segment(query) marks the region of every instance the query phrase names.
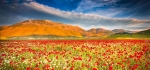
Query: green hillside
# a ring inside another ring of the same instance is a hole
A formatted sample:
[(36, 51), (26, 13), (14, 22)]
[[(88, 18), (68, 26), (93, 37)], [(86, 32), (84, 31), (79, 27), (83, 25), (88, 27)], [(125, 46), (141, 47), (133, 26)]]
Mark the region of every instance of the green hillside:
[(117, 33), (112, 35), (106, 38), (111, 39), (124, 38), (150, 38), (150, 29), (142, 31), (135, 33)]

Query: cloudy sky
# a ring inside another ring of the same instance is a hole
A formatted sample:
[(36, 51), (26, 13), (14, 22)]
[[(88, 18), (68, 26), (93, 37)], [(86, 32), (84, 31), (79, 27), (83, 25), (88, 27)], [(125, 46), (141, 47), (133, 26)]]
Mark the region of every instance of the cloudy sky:
[(11, 25), (24, 20), (35, 19), (42, 19), (51, 20), (55, 22), (60, 22), (66, 24), (70, 24), (75, 25), (87, 30), (91, 28), (97, 28), (114, 29), (118, 29), (137, 30), (142, 30), (149, 29), (150, 27), (150, 0), (0, 0), (0, 25)]

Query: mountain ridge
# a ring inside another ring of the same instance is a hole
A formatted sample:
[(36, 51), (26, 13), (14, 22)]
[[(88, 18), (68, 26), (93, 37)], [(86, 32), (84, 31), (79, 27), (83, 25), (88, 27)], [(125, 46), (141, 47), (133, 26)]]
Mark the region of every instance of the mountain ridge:
[(89, 30), (86, 31), (90, 33), (90, 36), (99, 36), (106, 37), (113, 34), (114, 33), (110, 30), (108, 30), (101, 28), (93, 28)]
[(0, 31), (1, 35), (1, 37), (8, 37), (21, 36), (36, 35), (34, 34), (41, 35), (52, 35), (67, 36), (75, 36), (80, 37), (85, 34), (86, 34), (84, 30), (81, 28), (77, 26), (75, 26), (59, 23), (50, 21), (46, 20), (47, 21), (43, 20), (28, 20), (21, 22), (17, 23), (5, 28)]
[(112, 35), (107, 37), (109, 39), (118, 39), (121, 38), (119, 39), (126, 38), (135, 38), (133, 39), (138, 38), (142, 38), (140, 39), (144, 38), (142, 39), (146, 38), (150, 38), (150, 29), (145, 30), (134, 33), (125, 33), (127, 32), (120, 33), (116, 33)]
[[(83, 29), (78, 26), (68, 25), (70, 24), (65, 24), (58, 22), (54, 22), (50, 20), (25, 20), (9, 26), (0, 26), (0, 39), (7, 38), (21, 37), (19, 38), (28, 37), (52, 37), (50, 38), (55, 37), (53, 38), (58, 37), (85, 37), (90, 38), (88, 37), (101, 38), (112, 38), (110, 37), (115, 38), (113, 37), (118, 38), (116, 37), (115, 36), (115, 35), (119, 37), (120, 35), (120, 37), (124, 35), (125, 34), (136, 34), (134, 33), (136, 32), (132, 31), (121, 29), (108, 30), (103, 28), (91, 28), (93, 29), (85, 30)], [(142, 33), (138, 33), (138, 35), (143, 35), (147, 33), (144, 32)], [(140, 32), (142, 32), (141, 30)]]

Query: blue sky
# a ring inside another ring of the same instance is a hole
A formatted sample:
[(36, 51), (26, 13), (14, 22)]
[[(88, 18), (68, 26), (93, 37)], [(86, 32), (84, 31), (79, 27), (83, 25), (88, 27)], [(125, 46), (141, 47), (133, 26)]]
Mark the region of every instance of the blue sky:
[(91, 28), (97, 28), (114, 29), (118, 29), (137, 30), (142, 30), (149, 29), (150, 27), (150, 10), (149, 6), (150, 4), (150, 0), (0, 0), (0, 25), (11, 25), (21, 21), (33, 19), (42, 19), (51, 20), (55, 22), (62, 22), (60, 23), (75, 25), (87, 30)]

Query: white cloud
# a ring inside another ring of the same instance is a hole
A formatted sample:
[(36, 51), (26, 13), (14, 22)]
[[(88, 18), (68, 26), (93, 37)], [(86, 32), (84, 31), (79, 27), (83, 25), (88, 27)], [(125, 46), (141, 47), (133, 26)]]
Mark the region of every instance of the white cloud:
[[(63, 11), (58, 9), (56, 9), (52, 7), (47, 6), (42, 4), (40, 4), (36, 2), (31, 2), (29, 3), (24, 3), (25, 5), (34, 9), (45, 12), (51, 14), (58, 16), (63, 17), (70, 19), (72, 19), (72, 18), (75, 19), (73, 18), (78, 19), (79, 17), (79, 19), (83, 18), (81, 19), (93, 19), (94, 20), (95, 19), (108, 18), (106, 17), (94, 14), (83, 14), (82, 12), (78, 13), (72, 12)], [(70, 17), (71, 17), (71, 18), (70, 18)]]
[[(59, 17), (69, 19), (67, 20), (72, 20), (72, 22), (69, 22), (70, 24), (77, 25), (84, 28), (85, 29), (89, 29), (92, 27), (90, 26), (100, 27), (104, 27), (110, 29), (114, 29), (123, 28), (128, 29), (128, 27), (132, 25), (132, 26), (135, 25), (135, 26), (141, 24), (144, 26), (146, 25), (150, 25), (149, 22), (150, 24), (150, 20), (143, 20), (131, 19), (115, 18), (111, 18), (104, 16), (96, 14), (94, 14), (82, 13), (82, 12), (80, 13), (72, 11), (73, 12), (68, 11), (64, 11), (51, 7), (41, 4), (40, 4), (36, 2), (32, 2), (28, 3), (24, 3), (24, 5), (39, 11), (44, 12), (50, 14), (52, 14)], [(64, 21), (63, 23), (65, 23)]]
[(25, 0), (28, 1), (35, 1), (33, 0)]
[(106, 5), (111, 4), (113, 4), (117, 1), (119, 0), (82, 0), (79, 5), (75, 11), (81, 11), (93, 9), (93, 8)]

